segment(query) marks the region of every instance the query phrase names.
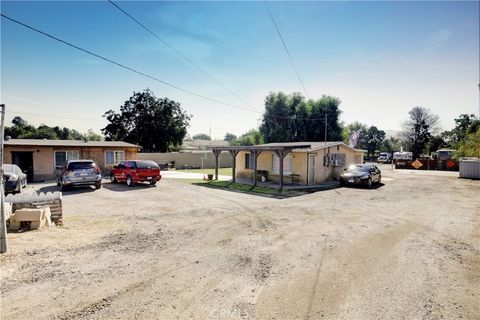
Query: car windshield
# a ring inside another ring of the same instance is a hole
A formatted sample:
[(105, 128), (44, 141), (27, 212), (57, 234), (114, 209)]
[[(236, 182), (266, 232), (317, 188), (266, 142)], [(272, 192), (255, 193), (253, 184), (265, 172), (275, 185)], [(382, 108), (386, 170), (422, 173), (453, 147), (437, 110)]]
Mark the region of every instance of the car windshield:
[(370, 166), (366, 165), (350, 165), (348, 169), (348, 172), (368, 172), (370, 168)]
[(159, 168), (157, 164), (155, 162), (151, 161), (136, 161), (137, 168), (142, 169), (157, 169)]
[(3, 165), (2, 167), (4, 170), (4, 172), (9, 173), (15, 173), (15, 167), (14, 165), (10, 165), (6, 164), (7, 165)]
[(95, 167), (95, 163), (93, 162), (70, 162), (67, 169), (70, 170), (77, 170), (90, 169), (94, 169)]

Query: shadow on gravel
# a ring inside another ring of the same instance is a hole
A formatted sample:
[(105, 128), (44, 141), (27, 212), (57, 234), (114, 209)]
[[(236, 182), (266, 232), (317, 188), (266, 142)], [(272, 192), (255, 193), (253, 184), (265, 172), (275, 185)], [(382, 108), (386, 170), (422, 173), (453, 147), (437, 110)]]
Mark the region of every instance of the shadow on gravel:
[(254, 187), (250, 185), (234, 183), (225, 181), (219, 181), (215, 182), (211, 182), (207, 183), (204, 182), (192, 183), (193, 185), (215, 189), (233, 192), (249, 194), (264, 197), (278, 199), (283, 199), (301, 196), (321, 191), (334, 189), (338, 188), (339, 184), (331, 186), (332, 185), (315, 188), (295, 189), (285, 189), (281, 191), (277, 189), (262, 187), (260, 186)]
[(151, 185), (147, 183), (138, 183), (134, 184), (131, 188), (124, 183), (111, 183), (109, 182), (107, 183), (102, 184), (102, 187), (111, 191), (119, 192), (123, 192), (139, 190), (154, 188), (157, 186), (155, 185)]
[(360, 189), (369, 190), (373, 190), (381, 188), (386, 185), (383, 183), (374, 183), (371, 188), (366, 187), (368, 186), (360, 185), (348, 185), (341, 187), (343, 188)]

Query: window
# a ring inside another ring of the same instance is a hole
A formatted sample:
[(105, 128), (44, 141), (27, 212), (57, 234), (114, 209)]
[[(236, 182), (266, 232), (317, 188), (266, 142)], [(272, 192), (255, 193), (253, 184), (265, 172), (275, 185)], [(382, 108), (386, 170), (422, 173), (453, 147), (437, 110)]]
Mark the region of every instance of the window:
[(109, 151), (105, 151), (105, 164), (110, 165), (112, 165), (117, 164), (125, 160), (125, 155), (124, 151), (117, 151), (107, 150)]
[[(285, 156), (283, 160), (283, 168), (284, 174), (289, 174), (293, 173), (293, 164), (292, 166), (293, 161), (292, 157), (289, 153), (289, 155)], [(276, 154), (272, 154), (272, 173), (275, 174), (279, 174), (280, 172), (280, 162), (279, 158)]]
[(68, 150), (66, 151), (55, 151), (55, 167), (62, 167), (66, 161), (73, 160), (80, 160), (79, 151), (73, 150)]
[(253, 169), (254, 167), (254, 158), (250, 153), (246, 153), (245, 156), (245, 169)]

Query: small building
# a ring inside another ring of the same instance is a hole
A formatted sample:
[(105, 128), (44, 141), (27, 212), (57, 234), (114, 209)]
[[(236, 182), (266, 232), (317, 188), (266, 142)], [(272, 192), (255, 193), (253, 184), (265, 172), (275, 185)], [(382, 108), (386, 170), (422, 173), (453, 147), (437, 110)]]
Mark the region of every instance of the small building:
[(291, 142), (287, 143), (273, 143), (251, 146), (217, 147), (212, 148), (213, 152), (218, 154), (222, 151), (229, 151), (234, 157), (235, 177), (253, 179), (255, 184), (257, 180), (263, 176), (265, 180), (279, 183), (281, 188), (284, 183), (291, 183), (307, 185), (318, 184), (328, 180), (333, 180), (339, 177), (346, 167), (352, 164), (359, 164), (363, 163), (364, 151), (349, 146), (342, 142)]
[(118, 141), (99, 141), (65, 140), (29, 139), (11, 139), (5, 141), (4, 148), (4, 157), (3, 162), (7, 164), (17, 164), (27, 175), (29, 181), (41, 181), (55, 178), (55, 170), (59, 168), (68, 160), (85, 159), (89, 159), (93, 160), (97, 163), (104, 173), (108, 173), (112, 166), (124, 160), (131, 160), (136, 159), (140, 146), (134, 144)]

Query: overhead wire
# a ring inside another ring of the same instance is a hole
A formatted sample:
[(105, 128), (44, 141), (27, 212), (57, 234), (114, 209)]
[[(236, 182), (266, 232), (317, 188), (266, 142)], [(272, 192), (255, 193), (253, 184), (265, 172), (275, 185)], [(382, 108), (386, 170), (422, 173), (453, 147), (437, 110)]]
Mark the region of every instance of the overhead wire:
[(278, 35), (282, 43), (284, 48), (293, 68), (300, 83), (308, 99), (310, 99), (308, 92), (306, 88), (298, 70), (290, 53), (287, 46), (285, 41), (280, 31), (271, 11), (267, 2), (268, 1), (264, 1), (264, 3), (266, 7), (273, 24)]

